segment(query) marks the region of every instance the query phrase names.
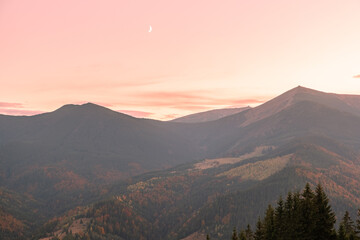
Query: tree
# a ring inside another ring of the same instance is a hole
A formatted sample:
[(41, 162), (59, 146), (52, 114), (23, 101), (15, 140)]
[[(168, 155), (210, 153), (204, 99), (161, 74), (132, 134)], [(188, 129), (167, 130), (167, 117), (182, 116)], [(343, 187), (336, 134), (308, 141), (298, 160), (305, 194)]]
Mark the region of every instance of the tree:
[(273, 240), (275, 235), (275, 231), (274, 214), (274, 210), (272, 206), (270, 205), (268, 205), (268, 208), (267, 208), (264, 220), (264, 239), (267, 240)]
[(287, 212), (287, 203), (285, 203), (285, 218), (286, 230), (287, 238), (284, 239), (292, 239), (290, 240), (299, 239), (303, 239), (301, 233), (302, 233), (302, 229), (301, 220), (303, 216), (302, 215), (302, 209), (301, 202), (302, 204), (301, 195), (299, 192), (295, 192), (292, 196), (292, 210), (289, 212)]
[(206, 240), (210, 240), (210, 237), (208, 233), (206, 236)]
[(314, 223), (314, 227), (312, 233), (313, 239), (324, 240), (329, 240), (334, 238), (334, 233), (335, 215), (331, 208), (329, 204), (329, 200), (320, 184), (316, 186), (315, 195), (313, 201), (313, 206), (314, 211), (311, 219)]
[(357, 213), (356, 228), (356, 234), (360, 234), (360, 210), (359, 208)]
[(246, 229), (245, 231), (245, 235), (247, 240), (252, 240), (254, 239), (254, 235), (252, 230), (251, 229), (250, 225), (248, 224)]
[(240, 240), (247, 240), (246, 235), (244, 230), (241, 230), (238, 238)]
[(236, 227), (233, 228), (232, 240), (238, 240), (237, 231), (236, 232)]
[(262, 222), (259, 216), (256, 226), (256, 230), (254, 236), (254, 240), (263, 240), (264, 238), (264, 231)]
[(282, 197), (280, 197), (277, 203), (277, 207), (275, 209), (274, 225), (275, 230), (274, 234), (276, 239), (283, 239), (285, 234), (285, 222), (284, 203)]
[(309, 183), (307, 183), (301, 195), (300, 207), (299, 230), (299, 235), (302, 236), (302, 239), (307, 240), (313, 240), (312, 232), (313, 232), (314, 225), (312, 217), (313, 217), (313, 208), (314, 210), (313, 203), (314, 194), (312, 190)]
[(343, 218), (341, 223), (339, 224), (343, 225), (345, 233), (347, 238), (350, 238), (350, 236), (355, 236), (355, 227), (354, 223), (351, 218), (348, 211), (346, 211)]
[(338, 231), (337, 239), (340, 240), (347, 240), (348, 238), (346, 236), (345, 228), (343, 224), (340, 224)]

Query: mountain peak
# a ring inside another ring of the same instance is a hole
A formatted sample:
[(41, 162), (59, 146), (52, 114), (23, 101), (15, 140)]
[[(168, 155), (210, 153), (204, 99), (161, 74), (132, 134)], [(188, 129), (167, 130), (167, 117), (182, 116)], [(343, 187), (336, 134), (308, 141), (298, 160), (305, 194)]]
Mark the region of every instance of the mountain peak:
[(94, 115), (102, 114), (100, 115), (109, 114), (116, 114), (131, 117), (131, 116), (114, 111), (110, 109), (94, 103), (88, 102), (89, 103), (79, 104), (67, 104), (54, 111), (54, 112), (64, 114), (96, 114)]
[(332, 93), (328, 93), (304, 87), (299, 85), (300, 86), (295, 87), (263, 104), (245, 113), (247, 120), (241, 126), (245, 126), (255, 121), (262, 119), (279, 112), (297, 103), (305, 101), (312, 102), (343, 111), (344, 112), (348, 112), (353, 114), (360, 115), (360, 96), (342, 95)]
[(296, 87), (291, 89), (284, 93), (280, 95), (291, 94), (308, 93), (314, 93), (312, 94), (321, 93), (326, 94), (323, 92), (319, 91), (309, 88), (304, 87), (300, 85)]

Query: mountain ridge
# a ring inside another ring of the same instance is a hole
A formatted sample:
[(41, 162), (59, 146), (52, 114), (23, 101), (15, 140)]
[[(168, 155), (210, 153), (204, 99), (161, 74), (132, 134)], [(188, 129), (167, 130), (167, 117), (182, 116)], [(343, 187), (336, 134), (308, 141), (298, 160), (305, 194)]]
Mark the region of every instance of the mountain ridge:
[[(115, 232), (121, 239), (180, 239), (195, 233), (214, 232), (215, 227), (220, 235), (231, 230), (224, 227), (256, 221), (256, 215), (260, 215), (268, 202), (276, 201), (275, 197), (303, 186), (305, 182), (316, 183), (321, 182), (330, 193), (331, 199), (341, 215), (345, 206), (351, 208), (360, 203), (360, 119), (358, 103), (360, 96), (326, 93), (298, 86), (257, 107), (210, 121), (191, 123), (166, 122), (147, 119), (139, 119), (90, 103), (79, 105), (66, 105), (52, 112), (29, 117), (16, 117), (0, 116), (0, 188), (7, 189), (4, 198), (18, 199), (26, 195), (34, 199), (27, 214), (34, 215), (23, 218), (17, 214), (26, 201), (10, 209), (8, 204), (2, 211), (20, 221), (24, 219), (48, 219), (56, 216), (61, 218), (66, 211), (75, 212), (75, 206), (88, 210), (73, 217), (92, 218), (92, 229), (104, 229), (105, 235), (100, 230), (96, 234), (102, 238), (117, 226), (95, 220), (109, 215), (128, 226)], [(140, 234), (125, 229), (135, 229), (139, 226), (144, 227)], [(122, 210), (122, 215), (115, 209), (109, 212), (112, 204)], [(33, 228), (27, 221), (24, 233)], [(91, 205), (105, 199), (110, 202)], [(89, 225), (91, 220), (83, 220)]]

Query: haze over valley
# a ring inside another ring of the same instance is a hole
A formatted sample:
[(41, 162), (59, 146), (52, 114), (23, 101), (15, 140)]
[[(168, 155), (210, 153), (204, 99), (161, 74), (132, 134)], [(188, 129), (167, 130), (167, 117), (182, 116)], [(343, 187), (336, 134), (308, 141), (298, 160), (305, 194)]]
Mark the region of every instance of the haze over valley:
[[(225, 109), (196, 114), (182, 120), (162, 121), (135, 118), (91, 103), (80, 105), (66, 105), (53, 112), (28, 117), (0, 115), (0, 164), (2, 220), (11, 219), (12, 225), (2, 224), (6, 236), (21, 237), (55, 235), (62, 236), (64, 224), (70, 226), (66, 219), (82, 219), (88, 224), (101, 224), (96, 219), (103, 214), (112, 216), (113, 212), (106, 209), (110, 206), (122, 211), (129, 211), (126, 218), (121, 214), (113, 216), (124, 227), (114, 232), (107, 230), (103, 233), (96, 233), (108, 238), (114, 234), (121, 239), (181, 239), (196, 233), (200, 235), (210, 233), (214, 237), (230, 233), (233, 226), (245, 227), (246, 223), (254, 224), (258, 216), (263, 213), (268, 203), (276, 201), (279, 195), (285, 196), (287, 192), (299, 190), (308, 182), (312, 185), (322, 184), (338, 214), (343, 214), (345, 210), (356, 210), (360, 203), (360, 166), (359, 162), (360, 132), (360, 96), (326, 93), (298, 86), (257, 107), (231, 111)], [(38, 233), (38, 228), (51, 219), (58, 219), (52, 229)], [(80, 234), (92, 234), (85, 227)], [(107, 226), (105, 221), (101, 227)]]
[(290, 1), (276, 0), (178, 1), (160, 0), (106, 1), (38, 0), (28, 1), (0, 0), (0, 240), (285, 240), (360, 240), (360, 0), (315, 0)]

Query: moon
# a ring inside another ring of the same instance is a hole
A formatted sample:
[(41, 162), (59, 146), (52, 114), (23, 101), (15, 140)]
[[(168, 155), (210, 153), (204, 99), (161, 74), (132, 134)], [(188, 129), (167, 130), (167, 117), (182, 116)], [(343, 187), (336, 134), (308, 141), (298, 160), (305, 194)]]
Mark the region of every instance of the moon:
[(152, 28), (150, 24), (150, 27), (148, 31), (149, 33), (152, 32)]

